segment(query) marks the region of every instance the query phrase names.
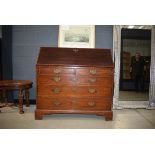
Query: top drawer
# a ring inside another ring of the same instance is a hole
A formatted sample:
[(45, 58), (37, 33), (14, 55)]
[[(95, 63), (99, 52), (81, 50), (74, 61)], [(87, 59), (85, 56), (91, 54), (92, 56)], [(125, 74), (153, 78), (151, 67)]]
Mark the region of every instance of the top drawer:
[(88, 75), (95, 76), (109, 76), (113, 75), (113, 69), (111, 68), (105, 68), (89, 67), (69, 67), (53, 66), (37, 66), (38, 72), (39, 74), (43, 74), (58, 75), (70, 74), (74, 75), (72, 74), (79, 76), (90, 76)]
[(111, 76), (113, 73), (113, 69), (109, 68), (100, 68), (86, 67), (80, 67), (82, 68), (77, 68), (76, 70), (76, 74), (79, 75), (87, 75), (102, 76)]
[(53, 75), (66, 74), (74, 74), (75, 70), (74, 72), (74, 68), (61, 67), (57, 66), (59, 67), (55, 66), (56, 67), (52, 66), (38, 66), (38, 73), (41, 74), (48, 74), (52, 75), (55, 74)]

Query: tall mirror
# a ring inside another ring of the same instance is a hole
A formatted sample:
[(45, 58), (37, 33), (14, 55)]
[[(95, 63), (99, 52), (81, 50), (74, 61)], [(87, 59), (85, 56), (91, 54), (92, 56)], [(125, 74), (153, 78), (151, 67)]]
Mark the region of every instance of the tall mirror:
[(122, 101), (148, 101), (149, 99), (149, 92), (150, 72), (151, 51), (151, 29), (150, 27), (142, 26), (124, 26), (121, 30), (121, 52), (120, 73), (120, 84), (119, 88), (120, 88), (119, 96), (119, 100)]

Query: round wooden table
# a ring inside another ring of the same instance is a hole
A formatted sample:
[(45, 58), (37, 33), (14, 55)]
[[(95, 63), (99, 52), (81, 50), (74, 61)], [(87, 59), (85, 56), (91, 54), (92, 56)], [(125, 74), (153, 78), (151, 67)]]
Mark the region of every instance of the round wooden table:
[(29, 89), (32, 88), (32, 84), (34, 84), (30, 81), (26, 80), (0, 80), (0, 87), (2, 102), (6, 104), (4, 105), (7, 105), (7, 91), (12, 91), (17, 90), (18, 92), (18, 103), (19, 113), (22, 114), (24, 113), (23, 108), (23, 102), (24, 96), (26, 101), (26, 106), (29, 106)]

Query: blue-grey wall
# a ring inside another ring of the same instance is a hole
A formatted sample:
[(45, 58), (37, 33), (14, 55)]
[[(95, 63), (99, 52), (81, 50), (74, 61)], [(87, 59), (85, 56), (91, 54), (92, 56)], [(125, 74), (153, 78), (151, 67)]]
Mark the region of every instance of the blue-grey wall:
[[(17, 79), (30, 80), (34, 82), (33, 87), (30, 92), (30, 97), (31, 99), (35, 99), (35, 87), (36, 89), (35, 82), (35, 67), (40, 46), (48, 47), (52, 47), (50, 46), (57, 47), (58, 45), (58, 36), (59, 26), (57, 25), (45, 26), (47, 25), (37, 26), (33, 26), (29, 25), (23, 26), (16, 25), (18, 26), (13, 26), (13, 49), (12, 54), (13, 68), (13, 79)], [(113, 26), (103, 25), (97, 25), (95, 28), (96, 33), (95, 38), (96, 48), (108, 48), (112, 49), (113, 43)]]
[(95, 38), (95, 44), (96, 48), (108, 48), (112, 49), (113, 47), (113, 26), (111, 25), (112, 26), (106, 25), (96, 25), (95, 28), (95, 35), (96, 33)]

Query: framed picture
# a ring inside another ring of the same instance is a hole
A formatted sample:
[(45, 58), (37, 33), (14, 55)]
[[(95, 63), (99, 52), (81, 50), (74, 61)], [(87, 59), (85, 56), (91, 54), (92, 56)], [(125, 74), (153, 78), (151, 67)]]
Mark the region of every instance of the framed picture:
[(95, 48), (95, 26), (91, 25), (63, 25), (59, 26), (59, 35), (58, 46), (61, 47), (65, 47), (82, 48)]

